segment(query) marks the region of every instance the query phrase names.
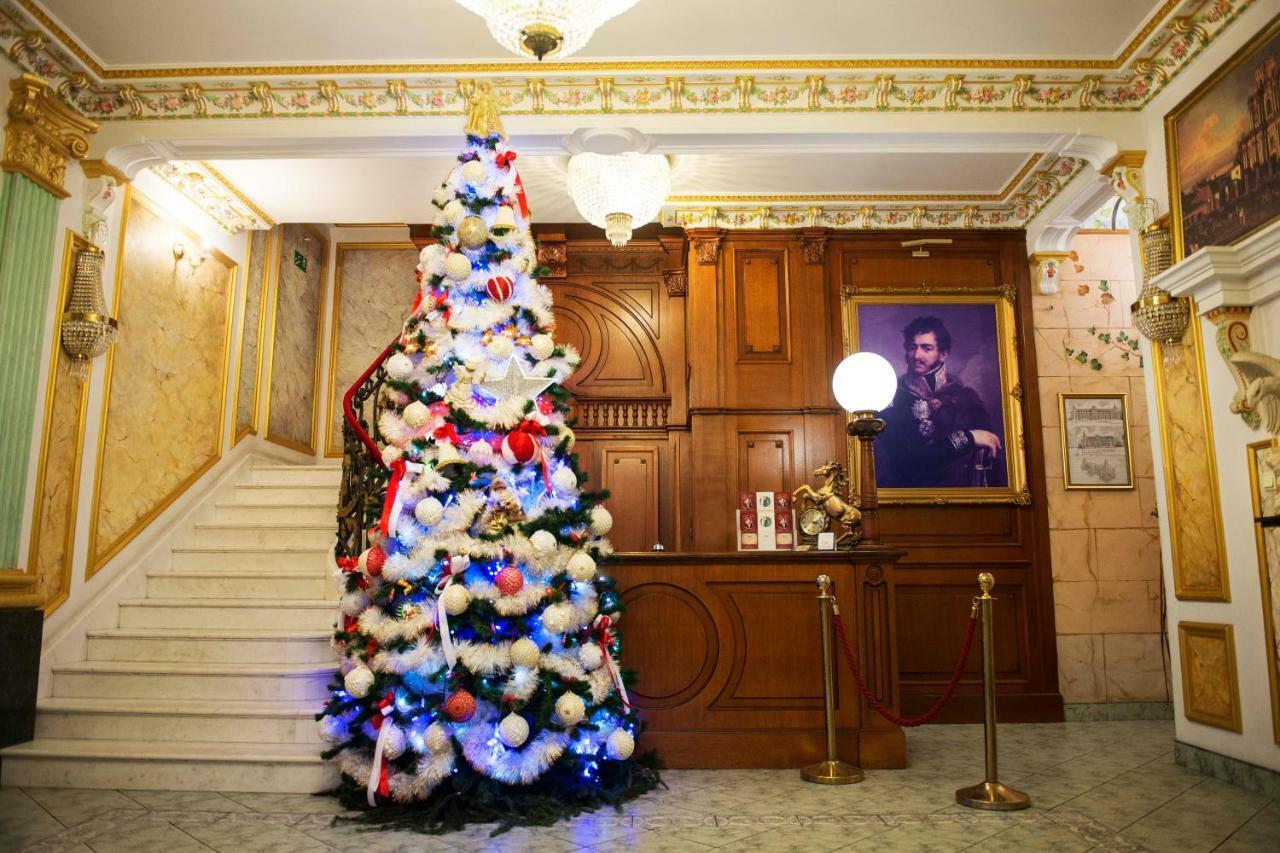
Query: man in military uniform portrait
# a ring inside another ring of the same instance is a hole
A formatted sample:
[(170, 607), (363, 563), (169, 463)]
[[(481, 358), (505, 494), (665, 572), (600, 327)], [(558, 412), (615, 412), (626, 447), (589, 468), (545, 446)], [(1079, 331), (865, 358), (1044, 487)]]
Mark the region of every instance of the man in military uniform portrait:
[(937, 316), (917, 316), (901, 330), (905, 365), (891, 406), (882, 413), (887, 426), (876, 443), (877, 481), (880, 488), (955, 488), (1005, 486), (1006, 476), (1001, 437), (980, 394), (946, 369), (952, 348), (952, 335), (943, 321)]

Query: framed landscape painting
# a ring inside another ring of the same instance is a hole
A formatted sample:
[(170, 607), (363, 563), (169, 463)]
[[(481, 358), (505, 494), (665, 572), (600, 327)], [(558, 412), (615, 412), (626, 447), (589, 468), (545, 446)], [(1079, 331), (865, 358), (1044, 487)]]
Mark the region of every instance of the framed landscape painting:
[(1280, 149), (1275, 140), (1280, 130), (1280, 21), (1277, 17), (1165, 117), (1175, 262), (1207, 245), (1230, 245), (1273, 221), (1280, 212)]
[[(880, 415), (887, 425), (874, 444), (877, 484), (881, 503), (951, 503), (1024, 502), (1029, 499), (1023, 466), (1021, 409), (1017, 397), (1018, 373), (1012, 303), (1003, 291), (959, 288), (926, 296), (910, 287), (863, 290), (844, 299), (844, 333), (847, 352), (870, 351), (885, 357), (899, 375), (894, 401)], [(859, 456), (851, 447), (850, 457), (856, 478)]]
[(1064, 486), (1068, 489), (1134, 489), (1126, 394), (1087, 394), (1059, 393), (1060, 423), (1064, 471)]

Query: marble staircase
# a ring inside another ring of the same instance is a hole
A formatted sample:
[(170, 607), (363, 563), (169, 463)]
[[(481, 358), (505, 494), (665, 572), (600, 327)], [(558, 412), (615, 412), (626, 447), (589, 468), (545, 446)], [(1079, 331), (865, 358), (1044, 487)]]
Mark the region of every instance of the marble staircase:
[(86, 660), (52, 665), (52, 693), (38, 704), (35, 740), (0, 750), (0, 784), (21, 786), (270, 792), (316, 792), (337, 784), (333, 766), (318, 757), (323, 748), (313, 716), (323, 704), (337, 659), (329, 644), (338, 594), (329, 576), (327, 554), (332, 541), (340, 470), (335, 464), (300, 466), (254, 461), (229, 489), (221, 490), (162, 558), (147, 561), (146, 597), (120, 602), (117, 627), (87, 632)]

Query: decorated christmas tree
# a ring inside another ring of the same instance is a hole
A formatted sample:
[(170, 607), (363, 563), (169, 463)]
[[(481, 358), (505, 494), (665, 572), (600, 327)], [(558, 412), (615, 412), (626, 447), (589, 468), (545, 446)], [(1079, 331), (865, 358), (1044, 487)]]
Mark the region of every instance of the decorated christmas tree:
[(418, 296), (389, 358), (377, 424), (386, 440), (381, 459), (390, 471), (381, 520), (360, 557), (339, 561), (344, 594), (335, 638), (342, 654), (341, 679), (319, 720), (348, 790), (375, 805), (427, 802), (446, 824), (492, 816), (506, 809), (507, 820), (548, 820), (649, 790), (658, 779), (632, 759), (638, 725), (618, 664), (620, 603), (612, 581), (597, 568), (612, 550), (604, 537), (613, 521), (577, 466), (564, 381), (578, 365), (577, 352), (554, 342), (550, 292), (536, 280), (536, 259), (525, 195), (491, 95), (481, 86), (471, 103), (465, 151), (433, 196), (435, 241), (420, 252)]

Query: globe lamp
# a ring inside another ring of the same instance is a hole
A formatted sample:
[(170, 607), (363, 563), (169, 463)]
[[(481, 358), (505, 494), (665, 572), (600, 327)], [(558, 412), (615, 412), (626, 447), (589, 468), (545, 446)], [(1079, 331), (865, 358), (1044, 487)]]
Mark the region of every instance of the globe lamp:
[(880, 355), (869, 352), (856, 352), (844, 359), (836, 368), (832, 382), (833, 393), (839, 405), (853, 415), (847, 426), (847, 434), (858, 439), (860, 450), (859, 500), (862, 517), (861, 527), (862, 537), (858, 547), (875, 547), (880, 545), (878, 518), (878, 501), (875, 472), (874, 439), (887, 425), (876, 414), (891, 405), (897, 388), (897, 376), (891, 364)]

